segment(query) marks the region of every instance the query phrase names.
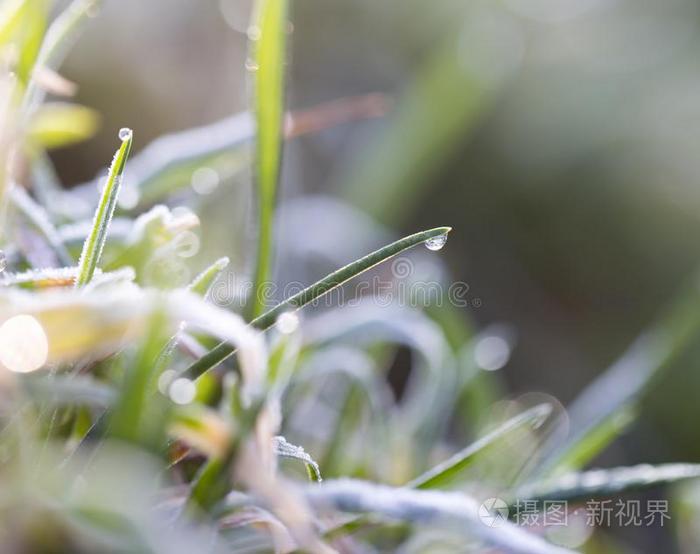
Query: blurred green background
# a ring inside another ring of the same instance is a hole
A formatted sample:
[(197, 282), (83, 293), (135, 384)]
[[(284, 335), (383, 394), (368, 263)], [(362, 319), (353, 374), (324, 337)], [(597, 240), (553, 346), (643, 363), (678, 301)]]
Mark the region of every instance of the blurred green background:
[[(442, 224), (455, 228), (442, 254), (453, 280), (465, 281), (479, 306), (463, 312), (480, 328), (493, 323), (511, 324), (517, 338), (511, 361), (500, 373), (511, 396), (526, 391), (544, 391), (566, 404), (590, 381), (612, 363), (694, 275), (698, 256), (700, 197), (697, 174), (700, 163), (700, 3), (688, 0), (432, 0), (297, 0), (293, 3), (288, 108), (301, 109), (341, 97), (381, 91), (391, 97), (393, 107), (385, 118), (353, 122), (288, 142), (285, 154), (282, 194), (285, 201), (325, 195), (349, 202), (392, 231), (405, 232)], [(250, 6), (242, 0), (105, 0), (101, 16), (93, 20), (61, 72), (80, 85), (77, 101), (103, 113), (102, 130), (93, 141), (52, 153), (64, 182), (77, 184), (95, 176), (113, 152), (115, 131), (124, 125), (135, 128), (136, 151), (161, 134), (211, 122), (247, 108), (246, 37)], [(700, 414), (695, 392), (700, 388), (700, 347), (667, 373), (645, 403), (632, 430), (605, 454), (605, 462), (700, 461), (700, 440), (692, 423)], [(205, 229), (220, 256), (224, 244), (240, 271), (246, 239), (229, 225), (231, 216), (243, 221), (249, 209), (249, 187), (229, 187), (209, 203)], [(308, 235), (338, 231), (320, 219), (308, 221)], [(282, 219), (277, 235), (287, 232)], [(322, 274), (311, 268), (306, 278)]]

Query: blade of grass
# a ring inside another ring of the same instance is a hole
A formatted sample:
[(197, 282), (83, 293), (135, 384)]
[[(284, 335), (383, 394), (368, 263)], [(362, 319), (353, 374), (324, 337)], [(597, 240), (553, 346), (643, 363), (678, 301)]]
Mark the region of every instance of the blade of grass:
[[(193, 171), (200, 168), (211, 168), (218, 172), (222, 180), (240, 174), (251, 162), (251, 144), (254, 140), (255, 130), (250, 112), (242, 112), (210, 124), (162, 136), (152, 142), (131, 159), (129, 175), (124, 184), (138, 192), (138, 201), (133, 210), (150, 206), (191, 185)], [(381, 117), (387, 112), (388, 100), (377, 93), (331, 101), (306, 109), (287, 113), (284, 134), (285, 141), (310, 133), (315, 133), (334, 126), (357, 120)], [(95, 188), (95, 181), (79, 184), (74, 190), (87, 205)], [(81, 214), (74, 214), (73, 219)]]
[(479, 505), (476, 500), (463, 493), (436, 491), (418, 491), (405, 488), (395, 488), (359, 481), (345, 479), (307, 487), (306, 497), (312, 505), (321, 510), (330, 506), (345, 512), (373, 513), (405, 521), (424, 523), (437, 527), (446, 527), (460, 530), (472, 537), (478, 537), (500, 550), (508, 552), (526, 554), (554, 554), (571, 553), (570, 550), (549, 544), (543, 539), (509, 522), (493, 527), (486, 524), (478, 515)]
[[(434, 238), (446, 235), (450, 232), (451, 227), (440, 227), (421, 232), (405, 237), (337, 270), (298, 293), (285, 300), (270, 310), (254, 319), (249, 324), (263, 331), (273, 325), (281, 313), (298, 310), (364, 272), (405, 250)], [(227, 343), (221, 343), (189, 367), (185, 372), (190, 378), (197, 378), (222, 362), (234, 353), (235, 349)]]
[(274, 438), (273, 446), (276, 456), (283, 457), (299, 460), (305, 464), (310, 481), (321, 482), (322, 480), (319, 465), (302, 447), (290, 443), (282, 436), (278, 436)]
[(45, 69), (55, 69), (61, 62), (63, 58), (72, 45), (83, 23), (98, 4), (98, 0), (74, 0), (54, 21), (50, 26), (37, 56), (32, 77), (29, 82), (23, 105), (23, 112), (28, 116), (41, 102), (45, 94), (36, 77), (38, 71)]
[(519, 492), (518, 498), (543, 502), (548, 500), (573, 501), (604, 497), (616, 496), (620, 494), (668, 484), (682, 480), (700, 478), (700, 464), (690, 464), (674, 463), (654, 466), (650, 465), (642, 465), (609, 469), (594, 470), (566, 475), (529, 486)]
[(209, 292), (211, 287), (216, 280), (226, 268), (229, 264), (229, 257), (222, 257), (216, 261), (196, 277), (188, 287), (188, 290), (204, 298)]
[[(510, 419), (454, 455), (406, 484), (406, 488), (419, 489), (435, 489), (451, 484), (485, 452), (506, 440), (516, 432), (525, 428), (538, 428), (551, 413), (552, 409), (550, 404), (540, 404)], [(333, 539), (354, 532), (372, 523), (367, 517), (358, 517), (328, 530), (324, 536), (329, 539)]]
[(257, 252), (252, 303), (250, 309), (251, 318), (259, 316), (265, 308), (260, 291), (271, 276), (274, 209), (282, 155), (283, 116), (284, 108), (284, 72), (286, 48), (287, 0), (257, 0), (254, 9), (254, 18), (249, 35), (251, 41), (252, 57), (251, 68), (255, 68), (254, 87), (254, 108), (257, 130), (257, 140), (254, 163), (258, 198)]
[(552, 409), (549, 404), (540, 404), (510, 419), (495, 429), (440, 464), (434, 467), (415, 479), (409, 482), (406, 486), (410, 488), (423, 489), (439, 488), (451, 484), (466, 469), (476, 461), (480, 454), (504, 440), (514, 433), (523, 428), (538, 428), (551, 413)]
[(148, 329), (135, 360), (127, 367), (118, 398), (110, 415), (108, 432), (110, 436), (140, 444), (158, 450), (164, 438), (165, 423), (169, 414), (165, 396), (150, 394), (155, 388), (158, 365), (156, 361), (167, 338), (168, 323), (166, 311), (156, 308), (149, 321)]
[(119, 133), (122, 143), (115, 155), (109, 171), (106, 183), (93, 222), (92, 228), (85, 241), (78, 266), (78, 273), (75, 283), (76, 287), (83, 287), (91, 280), (99, 262), (106, 240), (109, 227), (116, 205), (121, 183), (121, 179), (132, 144), (132, 130), (124, 129)]
[[(691, 279), (688, 287), (676, 298), (657, 322), (637, 339), (617, 361), (591, 383), (575, 400), (569, 409), (571, 427), (574, 431), (564, 444), (552, 444), (548, 456), (541, 465), (539, 475), (543, 477), (548, 475), (577, 448), (580, 442), (607, 424), (613, 416), (623, 410), (634, 409), (653, 388), (653, 384), (663, 376), (664, 372), (674, 365), (687, 350), (700, 332), (700, 295), (695, 279)], [(599, 449), (608, 444), (600, 442)]]
[(47, 212), (29, 196), (24, 188), (14, 183), (9, 190), (8, 196), (10, 201), (37, 230), (42, 233), (44, 237), (56, 254), (59, 260), (63, 265), (70, 266), (74, 264), (74, 260), (66, 248), (57, 230), (53, 224)]

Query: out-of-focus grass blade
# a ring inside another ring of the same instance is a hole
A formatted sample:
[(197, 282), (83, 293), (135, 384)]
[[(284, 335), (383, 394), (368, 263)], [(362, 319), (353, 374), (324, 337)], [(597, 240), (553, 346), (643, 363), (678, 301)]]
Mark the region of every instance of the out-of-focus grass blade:
[[(511, 22), (506, 20), (488, 31), (470, 28), (453, 30), (450, 36), (437, 46), (397, 104), (396, 112), (382, 136), (368, 147), (367, 155), (352, 165), (349, 175), (341, 184), (345, 197), (384, 223), (395, 223), (405, 218), (417, 204), (424, 189), (430, 186), (432, 176), (451, 155), (460, 143), (460, 138), (467, 135), (476, 125), (515, 68), (509, 57), (508, 49), (496, 40), (498, 47), (494, 48), (488, 34), (507, 40)], [(499, 14), (498, 19), (505, 19)]]
[(462, 472), (478, 459), (479, 455), (488, 449), (495, 447), (501, 442), (508, 439), (511, 434), (523, 428), (538, 428), (551, 413), (552, 409), (549, 404), (540, 404), (510, 419), (491, 432), (481, 438), (445, 461), (405, 485), (410, 488), (425, 489), (439, 488), (448, 485), (458, 478)]
[(106, 183), (93, 221), (92, 228), (84, 243), (82, 252), (78, 266), (78, 274), (76, 278), (76, 287), (83, 287), (91, 280), (101, 256), (107, 236), (108, 229), (115, 209), (121, 183), (121, 179), (132, 144), (132, 130), (124, 129), (120, 132), (121, 146), (116, 153), (109, 171)]
[(251, 40), (251, 59), (248, 64), (254, 71), (254, 108), (257, 131), (257, 141), (255, 155), (255, 173), (258, 197), (258, 243), (251, 311), (251, 317), (258, 317), (265, 309), (260, 291), (271, 275), (274, 208), (281, 164), (283, 127), (287, 13), (287, 0), (256, 0), (254, 7), (254, 18), (248, 35)]
[(610, 417), (591, 429), (567, 450), (563, 451), (557, 458), (552, 459), (547, 467), (555, 475), (565, 472), (581, 470), (589, 462), (599, 454), (623, 432), (636, 418), (636, 411), (628, 406), (623, 406), (619, 412), (613, 413)]
[(21, 36), (19, 40), (19, 58), (17, 64), (17, 72), (21, 82), (25, 83), (29, 82), (31, 73), (33, 69), (39, 53), (46, 28), (49, 3), (45, 0), (28, 0), (25, 4), (24, 12), (21, 23), (18, 30)]
[[(373, 267), (409, 248), (436, 238), (445, 237), (450, 231), (451, 227), (439, 227), (405, 237), (335, 271), (251, 321), (251, 325), (262, 330), (266, 329), (273, 325), (282, 313), (299, 309)], [(236, 350), (226, 343), (221, 343), (189, 367), (185, 372), (192, 378), (196, 378), (228, 358)]]
[(91, 138), (97, 130), (99, 125), (99, 116), (97, 112), (87, 107), (65, 103), (49, 103), (41, 106), (34, 115), (28, 129), (28, 138), (34, 144), (39, 145), (45, 149), (49, 149), (71, 145)]
[(593, 470), (580, 473), (569, 474), (553, 479), (534, 484), (520, 490), (516, 496), (520, 499), (528, 499), (542, 501), (551, 500), (572, 501), (603, 497), (607, 497), (671, 483), (682, 480), (700, 478), (700, 464), (663, 464), (658, 466), (646, 465), (609, 469)]
[(20, 22), (29, 0), (6, 0), (0, 7), (0, 45), (3, 45), (10, 41)]
[(115, 389), (88, 376), (68, 376), (56, 375), (47, 380), (44, 374), (38, 377), (30, 374), (22, 381), (22, 385), (29, 395), (43, 405), (64, 405), (68, 406), (75, 405), (92, 406), (102, 408), (110, 407), (116, 397)]
[(471, 537), (477, 537), (499, 550), (512, 553), (529, 554), (556, 554), (571, 553), (570, 550), (552, 545), (541, 538), (507, 522), (494, 527), (485, 524), (478, 514), (479, 503), (465, 494), (452, 492), (415, 490), (404, 488), (395, 488), (352, 480), (328, 481), (320, 486), (310, 486), (305, 490), (306, 497), (312, 505), (321, 510), (331, 507), (342, 511), (358, 513), (373, 513), (400, 520), (421, 523), (427, 523), (435, 527), (444, 527), (460, 530)]
[(55, 252), (60, 262), (67, 266), (73, 265), (74, 262), (72, 257), (63, 243), (61, 237), (51, 221), (50, 217), (43, 207), (36, 203), (23, 187), (16, 185), (12, 185), (7, 193), (10, 201), (22, 214), (44, 237)]
[(191, 292), (203, 297), (207, 295), (210, 289), (216, 280), (226, 268), (229, 264), (229, 257), (222, 257), (212, 264), (196, 277), (188, 287)]
[[(480, 458), (480, 456), (506, 441), (515, 433), (521, 430), (539, 427), (551, 413), (552, 409), (550, 404), (540, 404), (510, 419), (448, 459), (406, 484), (406, 487), (416, 489), (433, 489), (440, 488), (450, 485), (459, 478), (461, 474)], [(368, 520), (362, 516), (330, 529), (325, 533), (328, 538), (336, 538), (346, 534), (352, 533), (369, 524)]]
[[(162, 136), (152, 142), (131, 159), (129, 175), (124, 184), (139, 196), (136, 205), (122, 208), (136, 210), (148, 207), (186, 188), (191, 184), (193, 173), (200, 168), (212, 169), (218, 173), (221, 181), (239, 175), (251, 165), (251, 148), (255, 135), (254, 119), (249, 112), (243, 112), (210, 124)], [(387, 112), (388, 99), (379, 93), (340, 99), (287, 114), (284, 135), (287, 140), (306, 134), (318, 132), (324, 129), (356, 120), (381, 117)], [(95, 189), (96, 184), (92, 181), (75, 187), (81, 199), (87, 202)]]
[(138, 355), (134, 361), (127, 367), (123, 383), (120, 389), (119, 397), (110, 416), (109, 434), (117, 438), (138, 443), (157, 450), (165, 434), (167, 410), (163, 395), (153, 395), (157, 378), (157, 366), (156, 361), (167, 339), (169, 326), (166, 314), (163, 310), (156, 308), (148, 323), (148, 331), (142, 340)]
[(77, 37), (83, 22), (87, 20), (91, 12), (98, 6), (99, 0), (74, 0), (71, 4), (59, 15), (49, 27), (34, 64), (34, 74), (29, 83), (24, 102), (25, 115), (31, 113), (41, 102), (45, 94), (35, 74), (45, 69), (52, 70), (57, 68)]
[(560, 459), (566, 459), (570, 452), (576, 450), (579, 442), (594, 434), (616, 414), (623, 410), (633, 409), (652, 387), (653, 383), (663, 375), (664, 371), (673, 365), (700, 333), (700, 292), (695, 281), (691, 280), (690, 286), (680, 294), (653, 327), (641, 335), (615, 363), (589, 385), (575, 400), (569, 409), (570, 423), (573, 433), (563, 445), (553, 444), (538, 474), (544, 478), (558, 465)]

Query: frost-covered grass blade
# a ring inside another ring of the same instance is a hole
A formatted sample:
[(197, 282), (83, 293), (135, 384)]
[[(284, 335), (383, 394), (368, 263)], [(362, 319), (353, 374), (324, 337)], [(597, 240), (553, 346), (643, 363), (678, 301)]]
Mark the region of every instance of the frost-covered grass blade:
[(93, 276), (99, 262), (105, 244), (110, 223), (114, 213), (121, 184), (121, 180), (129, 154), (131, 148), (133, 135), (131, 129), (121, 129), (119, 136), (122, 142), (113, 159), (97, 210), (95, 214), (91, 229), (84, 243), (78, 267), (78, 273), (75, 283), (76, 287), (82, 287), (89, 283)]

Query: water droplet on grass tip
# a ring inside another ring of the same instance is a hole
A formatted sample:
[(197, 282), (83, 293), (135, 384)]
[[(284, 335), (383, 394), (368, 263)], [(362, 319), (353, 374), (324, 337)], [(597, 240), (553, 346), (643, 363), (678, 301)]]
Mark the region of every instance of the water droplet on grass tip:
[(447, 234), (442, 234), (428, 239), (425, 243), (426, 248), (432, 251), (437, 251), (441, 249), (445, 244), (447, 240)]
[(118, 135), (120, 139), (120, 140), (124, 141), (129, 140), (132, 136), (133, 131), (129, 128), (121, 128), (119, 131)]
[(259, 66), (255, 61), (251, 59), (247, 59), (245, 62), (245, 67), (247, 71), (254, 72), (258, 70)]

